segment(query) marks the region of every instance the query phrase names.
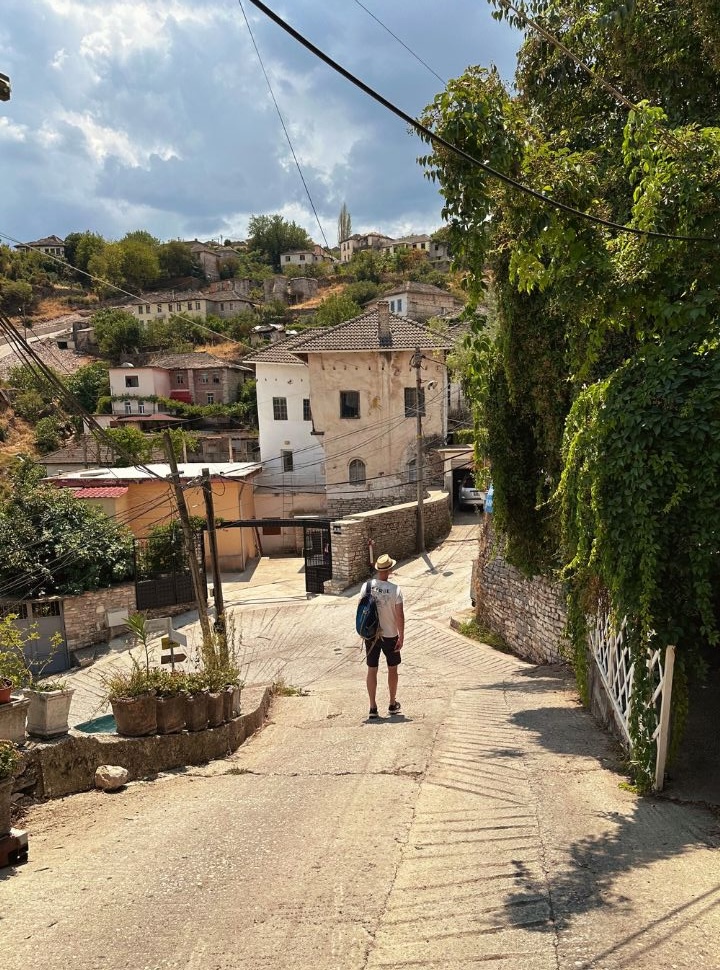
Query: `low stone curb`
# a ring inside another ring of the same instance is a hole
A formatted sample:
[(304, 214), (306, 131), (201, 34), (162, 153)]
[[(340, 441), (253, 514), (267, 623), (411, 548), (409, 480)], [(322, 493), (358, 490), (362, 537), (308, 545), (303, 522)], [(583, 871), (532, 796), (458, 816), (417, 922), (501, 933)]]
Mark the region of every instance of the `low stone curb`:
[(95, 770), (104, 763), (127, 768), (129, 781), (151, 777), (165, 771), (227, 757), (263, 725), (271, 703), (272, 687), (262, 689), (250, 689), (242, 693), (243, 707), (249, 706), (249, 711), (222, 725), (201, 731), (133, 738), (107, 734), (88, 735), (72, 729), (67, 736), (52, 742), (34, 744), (25, 751), (23, 774), (16, 780), (15, 791), (34, 799), (54, 799), (95, 788)]

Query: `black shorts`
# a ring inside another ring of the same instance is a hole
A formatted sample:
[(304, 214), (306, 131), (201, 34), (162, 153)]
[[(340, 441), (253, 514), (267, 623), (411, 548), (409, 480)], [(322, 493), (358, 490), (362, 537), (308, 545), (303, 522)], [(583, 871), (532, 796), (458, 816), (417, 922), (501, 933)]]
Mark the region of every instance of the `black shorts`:
[(368, 667), (375, 668), (379, 667), (380, 653), (382, 652), (385, 656), (388, 667), (393, 667), (398, 666), (401, 662), (401, 652), (395, 649), (398, 639), (397, 635), (394, 637), (382, 637), (371, 647), (371, 641), (365, 641), (366, 657)]

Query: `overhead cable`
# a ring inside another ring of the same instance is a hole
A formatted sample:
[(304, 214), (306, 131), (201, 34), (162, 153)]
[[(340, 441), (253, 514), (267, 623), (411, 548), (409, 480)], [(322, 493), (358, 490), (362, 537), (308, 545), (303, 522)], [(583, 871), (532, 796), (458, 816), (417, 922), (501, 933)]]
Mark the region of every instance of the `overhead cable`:
[(440, 146), (473, 165), (480, 168), (490, 176), (546, 205), (609, 230), (625, 233), (642, 238), (685, 242), (718, 244), (720, 239), (713, 237), (670, 234), (623, 225), (575, 208), (529, 186), (494, 168), (436, 133), (383, 96), (338, 63), (290, 25), (260, 0), (248, 0), (305, 48), (360, 90), (406, 123), (427, 141)]

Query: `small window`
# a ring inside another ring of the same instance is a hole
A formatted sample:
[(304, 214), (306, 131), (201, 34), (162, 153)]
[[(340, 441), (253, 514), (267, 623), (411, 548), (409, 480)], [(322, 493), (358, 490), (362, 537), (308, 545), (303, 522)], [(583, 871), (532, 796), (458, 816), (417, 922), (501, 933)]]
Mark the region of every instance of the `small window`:
[(366, 484), (366, 467), (364, 462), (360, 459), (355, 459), (350, 462), (349, 469), (349, 480), (350, 484)]
[(192, 310), (192, 303), (190, 300), (187, 304), (187, 308), (188, 310)]
[(286, 255), (285, 258), (286, 263), (288, 263), (291, 261), (291, 257), (288, 255)]
[(406, 466), (407, 479), (408, 483), (412, 483), (417, 482), (417, 464), (416, 459), (411, 459)]
[(303, 399), (303, 421), (311, 421), (312, 419), (311, 408), (310, 403), (310, 399)]
[(143, 402), (139, 402), (138, 405), (138, 414), (144, 415), (146, 413), (145, 410), (145, 403)]
[(130, 388), (139, 387), (139, 376), (125, 376), (125, 387)]
[[(416, 417), (418, 413), (416, 401), (417, 388), (413, 387), (404, 387), (405, 417)], [(421, 388), (419, 394), (420, 415), (425, 416), (425, 391)]]
[(358, 391), (340, 391), (340, 418), (355, 419), (360, 418), (360, 396)]
[(401, 313), (403, 309), (403, 303), (402, 299), (398, 299), (397, 304), (397, 313)]
[(141, 304), (138, 308), (138, 312), (139, 314), (143, 314), (144, 308)]
[(288, 420), (287, 400), (285, 397), (273, 397), (273, 414), (274, 420)]
[(392, 300), (390, 302), (390, 310), (391, 312), (395, 312), (396, 306), (395, 302), (396, 301)]
[(205, 384), (209, 383), (209, 378), (207, 373), (203, 372), (200, 377), (201, 383)]
[(184, 373), (182, 373), (178, 372), (177, 374), (176, 372), (176, 384), (179, 385), (183, 385), (185, 382), (185, 377)]
[(214, 392), (210, 392), (206, 393), (206, 403), (209, 404), (214, 404), (215, 402), (215, 396)]
[(301, 262), (305, 261), (305, 255), (303, 254), (301, 254), (299, 258)]
[(213, 384), (217, 384), (219, 385), (221, 383), (221, 379), (219, 373), (215, 372), (213, 372), (212, 377), (212, 382)]
[(200, 310), (201, 309), (200, 304), (200, 302), (196, 302), (195, 304), (195, 308), (196, 310)]
[(151, 311), (151, 307), (150, 305), (146, 305), (145, 310), (148, 315)]
[(282, 450), (281, 455), (283, 472), (290, 472), (294, 471), (293, 454), (291, 450)]
[(161, 313), (162, 311), (162, 304), (158, 304), (157, 307), (156, 311), (157, 313)]
[(125, 401), (124, 404), (125, 415), (130, 415), (132, 412), (132, 405), (130, 401)]

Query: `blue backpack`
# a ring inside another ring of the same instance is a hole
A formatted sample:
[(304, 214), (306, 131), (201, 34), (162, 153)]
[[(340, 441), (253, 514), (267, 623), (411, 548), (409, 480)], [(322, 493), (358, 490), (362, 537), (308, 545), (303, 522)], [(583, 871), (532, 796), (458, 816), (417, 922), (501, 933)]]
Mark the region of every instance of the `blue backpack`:
[(361, 597), (357, 607), (356, 618), (356, 630), (359, 636), (366, 640), (375, 640), (380, 636), (379, 619), (377, 605), (372, 595), (370, 583), (366, 583), (361, 592)]

